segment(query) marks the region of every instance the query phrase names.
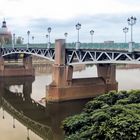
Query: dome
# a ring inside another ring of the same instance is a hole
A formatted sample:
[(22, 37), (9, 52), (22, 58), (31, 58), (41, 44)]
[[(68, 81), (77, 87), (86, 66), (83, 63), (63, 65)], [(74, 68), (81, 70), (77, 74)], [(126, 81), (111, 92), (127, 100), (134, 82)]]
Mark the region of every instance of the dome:
[(0, 45), (3, 44), (11, 44), (12, 42), (12, 35), (10, 31), (8, 31), (8, 27), (7, 29), (5, 18), (4, 21), (3, 20), (2, 25), (0, 29)]
[(5, 19), (2, 23), (2, 28), (7, 28)]
[(8, 30), (7, 28), (0, 28), (0, 34), (3, 35), (11, 34)]
[(10, 31), (9, 33), (7, 26), (6, 27), (6, 23), (5, 19), (2, 23), (2, 27), (0, 29), (0, 35), (10, 35), (11, 33)]

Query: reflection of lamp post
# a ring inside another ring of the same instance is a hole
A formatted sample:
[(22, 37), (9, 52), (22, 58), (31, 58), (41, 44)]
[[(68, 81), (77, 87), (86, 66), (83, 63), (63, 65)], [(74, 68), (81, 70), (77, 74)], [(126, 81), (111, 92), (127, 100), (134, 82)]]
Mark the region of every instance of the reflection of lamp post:
[(27, 140), (30, 140), (29, 135), (29, 128), (27, 128)]
[(131, 17), (127, 19), (128, 23), (128, 25), (132, 26), (131, 27), (131, 42), (133, 42), (133, 25), (136, 24), (136, 17), (131, 16)]
[(3, 117), (1, 118), (5, 119), (4, 112), (4, 108), (3, 110)]
[(94, 31), (92, 30), (90, 31), (91, 39), (91, 43), (93, 43), (93, 37)]
[(29, 39), (30, 31), (27, 31), (28, 38), (27, 49), (29, 45)]
[(65, 42), (66, 42), (68, 34), (66, 31), (64, 34), (65, 38)]
[(36, 37), (32, 36), (32, 42), (34, 45), (34, 38)]
[(79, 30), (81, 29), (81, 25), (82, 24), (78, 23), (74, 26), (76, 26), (77, 34), (77, 40), (76, 45), (76, 49), (79, 49), (80, 45), (79, 38)]
[(15, 128), (15, 118), (13, 116), (13, 128)]
[(124, 26), (123, 31), (125, 35), (125, 44), (126, 42), (126, 33), (127, 33), (129, 29), (126, 27), (125, 28)]
[(50, 39), (51, 27), (48, 27), (48, 35), (49, 33), (48, 38), (49, 41), (48, 42), (48, 48), (50, 48), (51, 42), (50, 44)]

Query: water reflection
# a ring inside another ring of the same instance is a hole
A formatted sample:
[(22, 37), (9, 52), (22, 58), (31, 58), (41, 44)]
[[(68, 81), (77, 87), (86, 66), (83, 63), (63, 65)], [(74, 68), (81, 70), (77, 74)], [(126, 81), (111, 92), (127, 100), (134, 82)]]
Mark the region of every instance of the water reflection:
[[(13, 124), (13, 128), (16, 128), (15, 120), (20, 122), (20, 123), (26, 127), (27, 131), (27, 140), (31, 139), (30, 138), (29, 133), (30, 130), (36, 134), (41, 138), (44, 140), (63, 140), (63, 132), (61, 128), (60, 129), (61, 123), (61, 122), (65, 117), (76, 114), (81, 111), (84, 105), (87, 101), (88, 100), (79, 101), (65, 102), (61, 103), (51, 104), (46, 103), (46, 105), (44, 106), (36, 102), (31, 98), (32, 88), (32, 84), (35, 79), (34, 77), (21, 77), (17, 78), (5, 78), (0, 80), (0, 107), (1, 107), (3, 111), (2, 115), (4, 116), (1, 118), (5, 119), (5, 111), (9, 113), (13, 118), (12, 122)], [(17, 131), (16, 133), (19, 133), (18, 132), (17, 128), (15, 131)], [(23, 138), (21, 136), (20, 140)]]
[[(0, 79), (0, 117), (1, 115), (0, 122), (0, 140), (25, 140), (25, 138), (29, 140), (42, 140), (40, 139), (49, 140), (63, 140), (63, 133), (60, 128), (61, 122), (65, 117), (73, 115), (79, 113), (82, 109), (87, 100), (74, 101), (59, 103), (51, 104), (47, 104), (42, 105), (36, 102), (40, 100), (41, 98), (45, 96), (45, 86), (51, 82), (51, 75), (46, 75), (47, 71), (47, 67), (43, 67), (43, 71), (41, 68), (37, 68), (39, 73), (46, 72), (40, 75), (40, 74), (36, 76), (36, 81), (34, 77), (7, 78)], [(117, 69), (116, 77), (119, 82), (119, 89), (140, 89), (140, 78), (137, 77), (140, 73), (140, 69), (126, 70), (121, 69)], [(74, 72), (73, 77), (92, 77), (97, 76), (97, 70), (95, 66), (90, 67), (82, 67), (83, 71), (79, 71), (79, 68)], [(50, 68), (48, 68), (48, 72), (50, 72)]]

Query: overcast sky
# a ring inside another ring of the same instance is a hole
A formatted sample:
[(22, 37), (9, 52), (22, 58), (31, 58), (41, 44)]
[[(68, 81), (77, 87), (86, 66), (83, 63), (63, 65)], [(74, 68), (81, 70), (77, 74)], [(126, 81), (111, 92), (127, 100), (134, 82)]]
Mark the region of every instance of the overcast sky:
[[(16, 34), (16, 36), (23, 36), (26, 43), (27, 37), (27, 31), (30, 30), (31, 34), (30, 36), (35, 36), (35, 42), (46, 42), (45, 36), (47, 33), (47, 28), (50, 27), (52, 28), (51, 37), (51, 41), (54, 42), (54, 40), (60, 38), (64, 38), (64, 33), (67, 32), (68, 34), (67, 42), (75, 42), (77, 39), (77, 34), (75, 26), (78, 22), (82, 24), (80, 32), (80, 42), (90, 42), (90, 35), (89, 30), (95, 30), (94, 38), (94, 42), (102, 42), (106, 40), (113, 40), (116, 42), (124, 42), (124, 34), (122, 30), (124, 26), (128, 26), (127, 22), (127, 18), (131, 16), (135, 16), (137, 18), (137, 22), (134, 26), (134, 42), (140, 42), (139, 37), (140, 39), (140, 1), (136, 0), (0, 0), (0, 22), (2, 22), (4, 17), (6, 19), (8, 28), (11, 32)], [(127, 35), (127, 41), (131, 40), (130, 39), (130, 29)]]

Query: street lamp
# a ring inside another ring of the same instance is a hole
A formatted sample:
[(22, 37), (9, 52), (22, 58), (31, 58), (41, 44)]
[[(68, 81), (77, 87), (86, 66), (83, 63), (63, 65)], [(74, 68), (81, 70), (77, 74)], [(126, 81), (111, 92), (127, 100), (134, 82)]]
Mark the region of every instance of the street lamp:
[(75, 25), (77, 32), (77, 36), (76, 49), (79, 49), (80, 45), (79, 38), (79, 30), (81, 29), (81, 25), (82, 24), (78, 23)]
[(46, 44), (48, 44), (48, 37), (49, 37), (47, 33), (46, 35)]
[(22, 36), (22, 45), (24, 42), (24, 38)]
[(29, 45), (29, 39), (30, 31), (28, 29), (27, 33), (28, 37), (28, 41), (27, 48)]
[(32, 36), (32, 42), (34, 45), (34, 38), (36, 37)]
[(52, 27), (48, 27), (48, 35), (49, 33), (48, 38), (49, 42), (48, 43), (48, 47), (49, 49), (51, 44), (50, 41), (50, 33), (52, 29), (50, 28)]
[(131, 17), (127, 19), (128, 25), (132, 26), (131, 27), (131, 42), (129, 44), (129, 52), (132, 52), (133, 50), (133, 43), (134, 45), (133, 38), (133, 25), (136, 24), (136, 19), (137, 21), (136, 17), (131, 16)]
[(92, 30), (90, 31), (91, 39), (91, 43), (93, 43), (93, 37), (94, 31)]
[(125, 35), (125, 44), (126, 42), (126, 33), (128, 32), (129, 28), (125, 27), (124, 26), (123, 31)]
[(65, 43), (68, 35), (68, 34), (66, 31), (64, 34), (65, 38)]
[(137, 21), (136, 17), (131, 16), (131, 17), (127, 19), (128, 25), (132, 26), (131, 27), (131, 42), (133, 42), (133, 25), (136, 24), (136, 19)]
[(15, 45), (15, 32), (13, 35), (13, 49)]

